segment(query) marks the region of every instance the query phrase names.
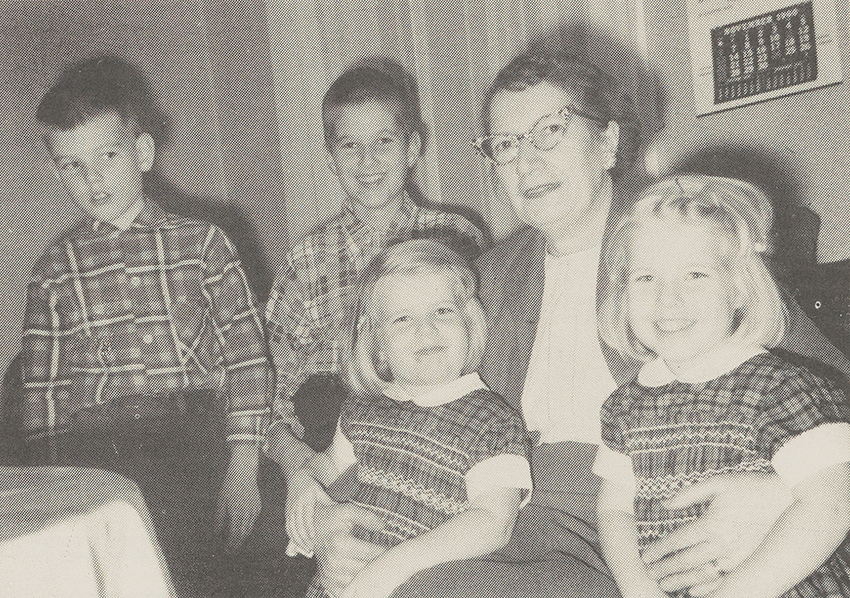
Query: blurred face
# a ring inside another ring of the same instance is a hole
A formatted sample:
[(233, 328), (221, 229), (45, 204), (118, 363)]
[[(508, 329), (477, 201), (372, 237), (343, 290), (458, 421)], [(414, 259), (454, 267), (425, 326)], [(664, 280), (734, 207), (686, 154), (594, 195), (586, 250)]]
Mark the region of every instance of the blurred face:
[(82, 209), (94, 219), (110, 223), (124, 214), (143, 197), (142, 173), (151, 169), (154, 155), (154, 143), (149, 134), (136, 135), (118, 114), (107, 112), (67, 131), (54, 130), (49, 133), (48, 146), (55, 165), (58, 178)]
[(728, 265), (729, 241), (715, 228), (656, 222), (643, 224), (635, 232), (630, 246), (626, 295), (628, 319), (632, 332), (641, 343), (661, 357), (673, 372), (677, 373), (726, 341), (732, 335), (734, 313), (740, 302), (733, 275)]
[(348, 197), (357, 205), (373, 209), (391, 206), (400, 201), (408, 170), (416, 163), (421, 145), (420, 137), (415, 132), (407, 142), (404, 133), (398, 125), (393, 111), (385, 103), (369, 101), (355, 104), (346, 104), (336, 108), (334, 122), (335, 138), (329, 153), (329, 165), (338, 178)]
[[(538, 229), (551, 239), (567, 229), (606, 217), (611, 198), (599, 192), (606, 186), (609, 177), (606, 152), (615, 152), (618, 139), (616, 123), (609, 123), (609, 131), (601, 131), (599, 124), (575, 115), (570, 119), (567, 131), (562, 141), (552, 149), (544, 151), (536, 149), (527, 138), (522, 140), (517, 158), (508, 164), (494, 166), (496, 177), (508, 196), (517, 215), (522, 221)], [(546, 81), (520, 91), (501, 90), (494, 96), (490, 110), (490, 133), (524, 134), (545, 115), (557, 112), (574, 100), (568, 92)]]
[(380, 324), (378, 332), (379, 358), (388, 364), (394, 382), (413, 387), (449, 382), (459, 378), (466, 362), (469, 346), (467, 328), (455, 298), (450, 280), (443, 273), (423, 271), (415, 274), (387, 276), (379, 280), (374, 290), (374, 299)]

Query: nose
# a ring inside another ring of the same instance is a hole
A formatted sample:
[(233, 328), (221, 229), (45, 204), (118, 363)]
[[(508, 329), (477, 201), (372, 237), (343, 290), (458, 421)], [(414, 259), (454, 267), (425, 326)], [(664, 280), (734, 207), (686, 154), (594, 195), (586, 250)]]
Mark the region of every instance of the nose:
[(377, 154), (379, 149), (371, 145), (367, 145), (362, 147), (360, 153), (360, 164), (369, 166), (378, 162)]
[(103, 181), (103, 177), (102, 168), (98, 165), (93, 164), (91, 165), (85, 165), (85, 178), (90, 184), (95, 183), (99, 183)]
[(523, 173), (529, 172), (540, 159), (539, 151), (533, 145), (527, 136), (520, 139), (519, 142), (516, 159), (518, 172)]
[(420, 318), (417, 323), (417, 333), (422, 336), (427, 335), (435, 334), (438, 330), (436, 322), (434, 317), (429, 315), (425, 317)]
[(675, 305), (682, 301), (682, 290), (680, 282), (673, 280), (668, 280), (666, 281), (662, 281), (660, 290), (659, 291), (661, 304), (665, 306)]

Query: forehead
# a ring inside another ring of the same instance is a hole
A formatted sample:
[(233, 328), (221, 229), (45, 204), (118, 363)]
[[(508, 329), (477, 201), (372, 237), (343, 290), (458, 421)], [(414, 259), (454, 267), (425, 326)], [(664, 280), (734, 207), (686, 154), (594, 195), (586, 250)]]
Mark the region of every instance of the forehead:
[(105, 112), (86, 121), (68, 130), (64, 130), (52, 128), (48, 130), (45, 136), (48, 148), (54, 155), (70, 155), (83, 152), (105, 146), (123, 143), (132, 137), (132, 132), (130, 127), (119, 114), (112, 112)]
[(494, 95), (490, 107), (489, 121), (491, 132), (525, 132), (542, 116), (558, 111), (568, 104), (575, 102), (574, 94), (561, 87), (547, 82), (543, 81), (520, 91), (500, 90)]
[(374, 100), (363, 101), (365, 102), (349, 103), (334, 107), (329, 114), (335, 135), (338, 138), (349, 136), (364, 137), (371, 136), (383, 131), (398, 133), (400, 129), (397, 119), (397, 112), (390, 103)]
[(707, 222), (703, 224), (691, 223), (672, 220), (654, 220), (640, 223), (632, 230), (628, 254), (630, 264), (645, 267), (652, 265), (667, 266), (699, 263), (713, 265), (724, 263), (731, 254), (732, 242), (719, 226)]
[(379, 313), (408, 309), (414, 310), (450, 300), (455, 301), (454, 284), (454, 277), (449, 273), (428, 268), (408, 273), (398, 273), (382, 277), (377, 281), (373, 294), (373, 298)]

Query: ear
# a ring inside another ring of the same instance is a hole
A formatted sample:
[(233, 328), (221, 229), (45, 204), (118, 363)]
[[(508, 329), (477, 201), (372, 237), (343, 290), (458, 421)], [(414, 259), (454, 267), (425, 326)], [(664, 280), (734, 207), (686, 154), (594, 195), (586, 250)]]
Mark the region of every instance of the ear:
[(603, 152), (607, 159), (606, 162), (606, 169), (612, 169), (616, 162), (616, 157), (620, 136), (619, 125), (616, 121), (610, 120), (604, 132), (603, 147)]
[(147, 133), (141, 133), (137, 138), (135, 144), (140, 168), (142, 172), (148, 172), (152, 167), (155, 154), (155, 143), (151, 135)]
[(407, 155), (407, 160), (408, 168), (412, 168), (416, 163), (421, 155), (422, 147), (422, 137), (418, 131), (413, 131), (408, 142)]

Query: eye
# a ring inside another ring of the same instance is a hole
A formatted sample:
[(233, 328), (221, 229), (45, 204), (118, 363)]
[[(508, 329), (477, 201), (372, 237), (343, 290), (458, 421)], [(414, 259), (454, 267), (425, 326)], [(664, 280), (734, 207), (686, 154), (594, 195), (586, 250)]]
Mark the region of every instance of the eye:
[(118, 152), (114, 150), (110, 150), (102, 154), (102, 156), (105, 160), (109, 160), (115, 158), (118, 154)]
[(392, 324), (404, 324), (410, 321), (410, 319), (411, 319), (409, 315), (403, 315), (395, 317), (392, 321)]
[(687, 273), (687, 278), (690, 280), (697, 280), (706, 278), (710, 277), (708, 273), (703, 271), (692, 271)]
[(647, 273), (643, 273), (641, 274), (633, 275), (631, 281), (637, 283), (651, 283), (654, 279), (654, 275)]
[(78, 171), (82, 169), (82, 164), (80, 161), (73, 160), (61, 162), (57, 164), (57, 168), (61, 171), (70, 173), (71, 172)]
[(348, 153), (352, 153), (358, 149), (358, 143), (355, 141), (343, 141), (338, 143), (336, 147), (337, 151)]
[(439, 315), (450, 315), (456, 313), (456, 308), (452, 306), (444, 306), (436, 309), (436, 313)]

